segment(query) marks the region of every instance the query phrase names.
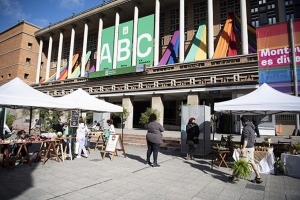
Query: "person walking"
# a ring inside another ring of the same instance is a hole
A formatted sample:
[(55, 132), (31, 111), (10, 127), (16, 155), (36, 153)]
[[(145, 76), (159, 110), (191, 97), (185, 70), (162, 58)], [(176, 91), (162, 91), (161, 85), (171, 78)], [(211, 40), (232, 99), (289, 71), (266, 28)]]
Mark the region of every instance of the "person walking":
[(255, 129), (254, 129), (258, 139), (259, 137), (260, 139), (260, 134), (258, 126), (258, 123), (256, 119), (254, 117), (252, 120), (253, 126), (254, 124)]
[(86, 134), (88, 134), (90, 132), (86, 125), (85, 124), (82, 117), (80, 117), (79, 120), (79, 126), (78, 124), (76, 139), (79, 144), (78, 151), (78, 153), (77, 158), (81, 158), (81, 154), (83, 150), (84, 156), (85, 157), (87, 158), (88, 156), (85, 146), (85, 138)]
[[(147, 150), (147, 164), (154, 167), (161, 167), (159, 166), (157, 161), (158, 153), (160, 146), (160, 145), (162, 142), (162, 132), (164, 132), (165, 131), (162, 125), (155, 120), (157, 120), (157, 116), (154, 114), (149, 115), (148, 131), (146, 135), (147, 145), (148, 149)], [(152, 163), (150, 161), (150, 159), (152, 152), (153, 154), (153, 166)]]
[(190, 118), (187, 125), (186, 126), (187, 140), (186, 142), (189, 146), (189, 150), (187, 156), (188, 161), (189, 159), (194, 160), (194, 156), (193, 156), (195, 149), (196, 151), (197, 145), (197, 144), (199, 144), (198, 136), (199, 138), (200, 130), (198, 125), (195, 121), (195, 118), (191, 117), (193, 118)]
[[(258, 183), (262, 183), (263, 181), (262, 182), (256, 163), (255, 165), (254, 156), (254, 150), (255, 152), (254, 145), (255, 135), (254, 128), (255, 128), (253, 124), (247, 118), (242, 116), (241, 119), (241, 120), (243, 127), (241, 139), (241, 146), (242, 144), (241, 154), (251, 165), (256, 175), (255, 179), (250, 182)], [(231, 179), (229, 180), (234, 180), (235, 177), (233, 175), (229, 177)]]

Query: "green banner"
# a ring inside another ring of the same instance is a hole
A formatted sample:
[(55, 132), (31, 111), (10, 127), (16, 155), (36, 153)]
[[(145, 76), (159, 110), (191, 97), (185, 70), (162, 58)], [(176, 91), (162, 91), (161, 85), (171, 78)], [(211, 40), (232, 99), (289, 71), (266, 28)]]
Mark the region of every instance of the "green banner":
[(102, 31), (102, 40), (101, 51), (100, 60), (101, 58), (100, 65), (100, 70), (111, 69), (112, 69), (113, 58), (114, 48), (114, 26), (107, 28)]
[(154, 38), (154, 14), (141, 18), (139, 18), (138, 23), (138, 31), (137, 50), (137, 65), (143, 64), (148, 65), (153, 65), (153, 56)]
[(119, 25), (118, 45), (117, 67), (118, 68), (131, 66), (132, 54), (132, 48), (133, 28), (133, 21), (129, 21)]
[(90, 73), (89, 72), (88, 78), (95, 78), (109, 76), (125, 74), (132, 73), (140, 72), (144, 72), (145, 70), (145, 65), (140, 65), (138, 66), (132, 66), (120, 68), (114, 69), (108, 69), (96, 72)]

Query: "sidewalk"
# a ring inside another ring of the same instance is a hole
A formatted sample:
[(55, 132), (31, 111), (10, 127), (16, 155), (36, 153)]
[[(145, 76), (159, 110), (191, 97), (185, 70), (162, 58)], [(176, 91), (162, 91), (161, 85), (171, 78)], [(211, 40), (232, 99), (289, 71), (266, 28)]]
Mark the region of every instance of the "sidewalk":
[(14, 170), (0, 169), (0, 190), (1, 200), (16, 199), (20, 200), (47, 199), (55, 199), (59, 200), (64, 199), (76, 200), (87, 199), (146, 199), (195, 200), (207, 200), (214, 199), (218, 200), (247, 199), (273, 199), (277, 200), (286, 199), (300, 199), (300, 192), (299, 190), (300, 180), (286, 176), (262, 175), (263, 184), (254, 184), (247, 180), (242, 180), (235, 182), (230, 182), (227, 176), (231, 173), (230, 169), (221, 167), (211, 170), (210, 162), (210, 158), (193, 161), (188, 161), (183, 158), (179, 157), (179, 152), (165, 151), (161, 151), (158, 156), (158, 160), (161, 167), (157, 168), (152, 168), (145, 164), (145, 159), (146, 149), (141, 147), (124, 146), (128, 157), (124, 158), (121, 153), (112, 162), (108, 158), (102, 159), (98, 150), (90, 152), (88, 159), (82, 158), (71, 161), (59, 162), (48, 160), (45, 165), (38, 163), (33, 163), (32, 168), (28, 164), (17, 166)]

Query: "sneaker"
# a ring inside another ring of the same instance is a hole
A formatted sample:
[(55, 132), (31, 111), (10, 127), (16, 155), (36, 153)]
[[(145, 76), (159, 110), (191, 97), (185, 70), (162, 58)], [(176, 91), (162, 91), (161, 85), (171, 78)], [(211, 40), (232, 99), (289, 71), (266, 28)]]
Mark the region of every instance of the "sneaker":
[(88, 158), (88, 155), (84, 155), (85, 158)]
[(239, 181), (239, 179), (232, 175), (228, 177), (230, 180), (231, 181)]
[(262, 178), (258, 178), (256, 176), (254, 180), (251, 180), (251, 182), (259, 184), (263, 182), (261, 179)]

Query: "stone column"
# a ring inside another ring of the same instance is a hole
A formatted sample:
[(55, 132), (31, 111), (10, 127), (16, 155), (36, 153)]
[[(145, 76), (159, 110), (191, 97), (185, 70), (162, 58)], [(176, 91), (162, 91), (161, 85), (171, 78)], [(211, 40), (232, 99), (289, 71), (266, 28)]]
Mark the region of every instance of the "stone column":
[(130, 113), (126, 121), (125, 122), (125, 128), (128, 129), (132, 129), (133, 127), (133, 112), (134, 114), (133, 103), (134, 102), (133, 99), (135, 99), (131, 96), (124, 96), (122, 100), (122, 106), (127, 109)]
[(214, 38), (213, 21), (213, 0), (209, 0), (207, 1), (208, 9), (207, 7), (208, 23), (208, 33), (207, 37), (208, 41), (208, 59), (212, 59), (214, 54)]
[(73, 61), (74, 49), (75, 33), (75, 27), (77, 26), (73, 25), (72, 26), (71, 33), (70, 48), (69, 54), (68, 69), (68, 78), (69, 78), (72, 72), (73, 63), (71, 62)]
[(101, 13), (99, 20), (98, 35), (97, 51), (96, 64), (96, 71), (99, 71), (100, 69), (100, 65), (101, 61), (100, 63), (101, 57), (100, 59), (101, 51), (102, 38), (103, 22), (103, 16)]
[(56, 77), (56, 81), (60, 76), (61, 60), (62, 55), (63, 39), (63, 31), (65, 30), (61, 29), (59, 37), (59, 46), (58, 51), (57, 64)]
[(49, 37), (48, 51), (47, 60), (46, 71), (45, 80), (47, 80), (49, 78), (50, 70), (51, 57), (52, 51), (53, 38), (53, 34), (52, 33)]
[(117, 65), (118, 49), (118, 40), (119, 24), (120, 18), (119, 11), (120, 11), (117, 7), (116, 11), (115, 20), (115, 25), (114, 40), (114, 47), (113, 62), (112, 68), (115, 69), (116, 69)]
[(242, 47), (242, 54), (245, 55), (249, 54), (248, 39), (247, 21), (247, 15), (246, 0), (240, 0), (240, 6), (241, 12), (240, 10), (241, 16), (241, 31)]
[(154, 94), (152, 95), (151, 104), (151, 108), (154, 109), (158, 110), (159, 114), (160, 112), (160, 117), (158, 118), (161, 118), (157, 121), (162, 125), (163, 125), (164, 113), (163, 95), (158, 95)]
[(189, 94), (188, 92), (187, 99), (187, 104), (190, 105), (199, 105), (199, 95), (198, 93), (194, 93), (190, 92)]
[(36, 76), (36, 83), (39, 83), (40, 77), (41, 64), (42, 54), (43, 44), (43, 40), (41, 37), (40, 42), (38, 57), (37, 65)]
[(84, 31), (83, 44), (82, 51), (81, 66), (81, 72), (80, 77), (84, 77), (85, 73), (85, 69), (86, 65), (85, 67), (86, 53), (87, 46), (88, 32), (88, 24), (89, 20), (85, 20)]
[(133, 47), (132, 52), (132, 66), (136, 66), (137, 56), (137, 40), (138, 24), (138, 18), (139, 10), (138, 8), (139, 2), (135, 2), (134, 12), (134, 16), (133, 31), (133, 36), (132, 49)]
[(185, 12), (184, 14), (185, 6), (185, 0), (180, 0), (180, 19), (179, 20), (180, 24), (179, 22), (180, 30), (180, 40), (179, 45), (180, 43), (179, 56), (179, 61), (180, 63), (184, 62), (184, 58), (185, 44), (185, 19), (184, 21), (185, 17)]
[(155, 36), (154, 41), (155, 39), (154, 48), (154, 66), (157, 66), (159, 61), (159, 31), (160, 15), (160, 0), (156, 0), (155, 11), (155, 31), (154, 38)]

